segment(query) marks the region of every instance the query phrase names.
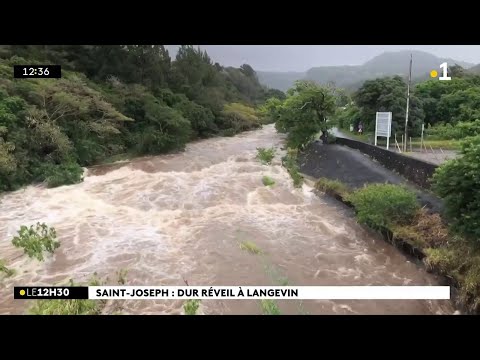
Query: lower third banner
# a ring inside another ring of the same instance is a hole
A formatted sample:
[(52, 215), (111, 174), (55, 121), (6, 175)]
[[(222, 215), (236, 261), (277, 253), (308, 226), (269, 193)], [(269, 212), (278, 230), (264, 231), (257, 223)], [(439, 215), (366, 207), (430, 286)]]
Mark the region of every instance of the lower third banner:
[(88, 299), (89, 290), (87, 286), (83, 287), (37, 287), (26, 286), (22, 287), (14, 287), (14, 299)]
[(114, 299), (166, 299), (293, 299), (314, 300), (318, 299), (337, 300), (366, 300), (370, 299), (399, 300), (417, 299), (426, 300), (435, 300), (450, 299), (450, 286), (445, 286), (90, 286), (86, 287), (14, 287), (14, 299), (97, 299), (101, 300)]

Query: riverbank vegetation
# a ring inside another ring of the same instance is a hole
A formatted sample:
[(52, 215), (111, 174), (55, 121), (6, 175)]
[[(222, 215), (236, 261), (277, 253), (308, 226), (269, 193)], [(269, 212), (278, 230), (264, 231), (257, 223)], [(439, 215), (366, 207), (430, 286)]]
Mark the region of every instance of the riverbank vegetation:
[(328, 194), (333, 195), (338, 194), (345, 200), (347, 196), (352, 190), (346, 185), (338, 180), (334, 180), (325, 178), (321, 178), (316, 181), (315, 185), (315, 189)]
[[(13, 190), (30, 183), (43, 182), (52, 187), (82, 181), (83, 167), (101, 163), (116, 157), (156, 154), (182, 150), (188, 141), (214, 136), (232, 136), (239, 132), (257, 128), (272, 120), (256, 109), (271, 97), (286, 97), (281, 91), (266, 88), (261, 85), (254, 70), (246, 63), (239, 68), (225, 67), (213, 62), (205, 51), (189, 46), (181, 46), (173, 60), (163, 45), (34, 45), (0, 46), (0, 191)], [(16, 64), (43, 64), (47, 63), (62, 65), (62, 79), (12, 79), (12, 66)]]
[[(64, 299), (49, 300), (43, 299), (41, 300), (36, 300), (28, 310), (28, 314), (33, 315), (97, 315), (101, 314), (107, 302), (103, 300), (76, 299), (62, 300)], [(95, 286), (100, 286), (97, 278), (93, 277), (88, 285)], [(72, 287), (77, 286), (83, 286), (80, 284), (75, 284), (73, 280), (70, 279), (68, 286)]]
[[(412, 147), (420, 147), (421, 124), (425, 124), (424, 143), (427, 149), (434, 148), (457, 150), (460, 154), (458, 158), (446, 162), (437, 168), (432, 180), (432, 190), (444, 200), (445, 210), (443, 214), (433, 214), (419, 207), (413, 194), (392, 185), (370, 185), (353, 193), (331, 180), (319, 179), (316, 189), (333, 195), (355, 208), (359, 221), (377, 229), (383, 229), (393, 242), (407, 243), (425, 263), (428, 269), (446, 276), (459, 290), (461, 300), (471, 312), (480, 312), (480, 200), (480, 173), (480, 76), (463, 71), (456, 65), (450, 69), (452, 80), (447, 82), (433, 79), (415, 84), (411, 90), (408, 134), (413, 138)], [(373, 132), (375, 128), (375, 112), (380, 111), (392, 111), (392, 135), (396, 133), (399, 143), (404, 130), (407, 84), (401, 77), (395, 76), (366, 81), (351, 97), (345, 105), (337, 107), (333, 118), (340, 129), (356, 129), (363, 124), (363, 134), (349, 133), (350, 137), (373, 144)]]
[(21, 226), (17, 236), (12, 239), (12, 244), (16, 247), (23, 248), (25, 254), (26, 254), (31, 258), (35, 258), (40, 261), (44, 261), (44, 251), (53, 254), (56, 249), (60, 247), (60, 242), (56, 239), (57, 237), (55, 228), (49, 227), (44, 223), (37, 223), (34, 228), (33, 224), (29, 227), (25, 226)]
[(480, 313), (480, 249), (476, 243), (457, 231), (455, 226), (450, 226), (439, 214), (430, 212), (426, 209), (420, 207), (416, 200), (414, 193), (402, 186), (386, 184), (372, 184), (356, 190), (351, 190), (345, 185), (339, 186), (337, 181), (333, 181), (326, 179), (320, 179), (315, 186), (317, 190), (331, 195), (354, 208), (359, 222), (363, 223), (376, 230), (380, 231), (387, 240), (405, 250), (410, 254), (422, 260), (426, 266), (427, 270), (444, 276), (459, 290), (459, 301), (469, 312)]
[(433, 188), (436, 193), (444, 199), (446, 210), (446, 215), (454, 230), (458, 232), (478, 245), (480, 244), (480, 134), (464, 142), (461, 153), (462, 156), (446, 163), (439, 167), (436, 171), (433, 178)]
[(409, 223), (415, 214), (419, 209), (415, 193), (401, 186), (390, 184), (369, 184), (364, 187), (354, 191), (346, 196), (346, 200), (352, 204), (355, 208), (357, 217), (359, 221), (373, 228), (380, 229), (397, 224), (401, 225)]
[(287, 153), (282, 159), (282, 164), (287, 170), (293, 181), (294, 187), (298, 188), (302, 187), (304, 180), (299, 170), (298, 161), (297, 163), (298, 149), (287, 148)]
[(334, 114), (336, 105), (334, 96), (330, 88), (321, 86), (313, 82), (307, 81), (297, 81), (294, 87), (288, 90), (286, 99), (282, 101), (277, 100), (269, 109), (271, 117), (276, 119), (275, 126), (278, 131), (287, 134), (287, 146), (294, 149), (303, 148), (317, 136), (320, 132), (324, 135), (327, 135), (327, 131), (332, 125), (329, 117)]

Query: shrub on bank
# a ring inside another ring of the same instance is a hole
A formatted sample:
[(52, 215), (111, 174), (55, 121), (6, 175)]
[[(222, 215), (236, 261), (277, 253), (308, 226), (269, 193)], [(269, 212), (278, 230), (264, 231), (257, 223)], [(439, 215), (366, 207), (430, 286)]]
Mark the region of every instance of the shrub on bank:
[[(103, 300), (81, 299), (44, 299), (35, 301), (33, 305), (26, 312), (31, 315), (98, 315), (102, 314), (109, 315), (121, 314), (123, 307), (123, 302), (116, 300), (111, 301)], [(90, 278), (88, 283), (79, 284), (70, 279), (68, 284), (63, 286), (73, 287), (80, 286), (103, 286), (107, 285), (108, 278), (101, 280), (95, 272)], [(122, 286), (127, 284), (127, 269), (119, 269), (117, 272), (117, 284)]]
[(369, 184), (363, 188), (359, 189), (348, 195), (346, 200), (352, 203), (356, 210), (359, 222), (364, 223), (375, 228), (389, 227), (392, 224), (400, 224), (410, 222), (419, 209), (419, 205), (417, 201), (415, 193), (402, 186), (390, 184)]
[[(76, 299), (70, 299), (66, 300), (62, 299), (43, 299), (41, 300), (37, 300), (28, 310), (28, 315), (99, 315), (106, 304), (106, 300)], [(91, 286), (99, 286), (103, 285), (94, 275), (91, 279), (88, 285)], [(80, 286), (86, 286), (83, 284), (76, 284), (71, 278), (67, 286), (71, 287)]]
[(464, 306), (468, 311), (476, 314), (480, 313), (480, 248), (470, 241), (461, 236), (451, 233), (448, 226), (439, 214), (433, 214), (424, 209), (418, 209), (415, 194), (401, 186), (377, 184), (367, 186), (347, 196), (340, 194), (345, 185), (340, 182), (327, 179), (319, 179), (315, 185), (317, 189), (333, 195), (341, 195), (344, 200), (350, 201), (356, 210), (358, 220), (373, 228), (385, 228), (392, 232), (392, 239), (387, 235), (387, 241), (401, 244), (405, 242), (419, 250), (418, 254), (425, 254), (424, 258), (420, 257), (426, 265), (427, 271), (446, 276), (459, 291), (460, 306)]
[(78, 164), (74, 162), (64, 164), (56, 165), (49, 165), (45, 170), (45, 182), (49, 188), (80, 183), (83, 179), (83, 169)]
[(27, 226), (22, 226), (18, 232), (18, 236), (16, 236), (12, 239), (12, 243), (15, 247), (19, 247), (23, 248), (25, 253), (31, 258), (36, 258), (40, 261), (44, 261), (44, 256), (43, 254), (45, 251), (53, 254), (56, 249), (60, 246), (60, 242), (56, 238), (56, 232), (54, 228), (50, 228), (44, 223), (37, 223), (35, 227), (33, 225), (28, 228)]

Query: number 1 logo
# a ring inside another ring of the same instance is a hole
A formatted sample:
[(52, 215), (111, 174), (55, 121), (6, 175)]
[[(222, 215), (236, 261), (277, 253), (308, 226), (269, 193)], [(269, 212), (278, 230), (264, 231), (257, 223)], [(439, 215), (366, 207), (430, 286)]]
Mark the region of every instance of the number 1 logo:
[(447, 71), (448, 67), (447, 62), (445, 62), (440, 65), (441, 70), (442, 68), (443, 70), (443, 74), (440, 78), (439, 76), (439, 80), (445, 80), (443, 81), (451, 80), (451, 77), (447, 76), (448, 75)]

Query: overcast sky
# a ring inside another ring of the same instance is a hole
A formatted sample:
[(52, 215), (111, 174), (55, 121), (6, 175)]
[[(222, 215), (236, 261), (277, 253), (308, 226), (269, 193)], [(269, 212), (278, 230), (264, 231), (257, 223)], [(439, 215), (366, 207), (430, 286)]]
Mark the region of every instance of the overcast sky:
[[(224, 66), (233, 66), (237, 67), (245, 63), (250, 64), (256, 71), (305, 71), (314, 66), (345, 65), (359, 65), (386, 51), (396, 51), (405, 49), (420, 50), (425, 51), (437, 56), (480, 64), (480, 45), (359, 45), (258, 45), (200, 45), (201, 48), (206, 50), (214, 62), (218, 62)], [(166, 45), (173, 58), (179, 45)]]

